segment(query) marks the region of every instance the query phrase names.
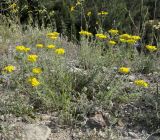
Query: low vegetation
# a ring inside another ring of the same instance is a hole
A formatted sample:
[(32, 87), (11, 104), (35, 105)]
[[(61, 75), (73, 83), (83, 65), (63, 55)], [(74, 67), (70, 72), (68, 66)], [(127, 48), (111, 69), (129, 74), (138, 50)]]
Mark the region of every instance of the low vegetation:
[[(28, 24), (26, 30), (19, 24), (13, 22), (8, 26), (6, 23), (6, 17), (3, 16), (3, 22), (0, 26), (0, 49), (1, 54), (0, 71), (0, 115), (12, 114), (17, 117), (21, 117), (28, 121), (31, 119), (36, 120), (39, 114), (47, 114), (57, 112), (59, 119), (59, 123), (74, 127), (83, 127), (82, 122), (94, 112), (100, 112), (109, 114), (108, 121), (108, 127), (113, 128), (117, 126), (123, 126), (128, 129), (135, 129), (139, 131), (144, 130), (149, 133), (155, 132), (159, 129), (160, 101), (159, 85), (160, 81), (160, 42), (158, 36), (156, 36), (156, 45), (152, 44), (155, 40), (147, 44), (143, 39), (143, 33), (128, 33), (124, 30), (113, 27), (107, 30), (99, 29), (95, 34), (85, 29), (79, 30), (80, 41), (76, 42), (68, 41), (66, 35), (61, 34), (49, 27), (33, 27)], [(102, 11), (96, 14), (103, 16), (111, 14), (106, 11)], [(74, 12), (74, 7), (72, 7), (70, 12)], [(93, 12), (88, 12), (88, 17)], [(2, 133), (5, 130), (0, 127)]]

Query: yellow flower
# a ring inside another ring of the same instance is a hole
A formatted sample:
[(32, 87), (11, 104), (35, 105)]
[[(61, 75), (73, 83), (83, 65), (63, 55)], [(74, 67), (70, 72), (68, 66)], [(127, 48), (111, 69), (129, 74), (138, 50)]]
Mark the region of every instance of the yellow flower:
[(47, 33), (47, 36), (50, 37), (55, 36), (59, 36), (59, 33), (57, 32), (50, 32), (52, 33)]
[(131, 35), (127, 34), (122, 34), (121, 36), (120, 34), (120, 39), (125, 39), (126, 40), (131, 39)]
[(112, 40), (111, 40), (107, 43), (112, 46), (116, 45), (116, 42)]
[(30, 48), (26, 47), (24, 48), (24, 52), (26, 52), (30, 51)]
[(141, 87), (148, 87), (149, 85), (146, 81), (142, 80), (136, 80), (135, 79), (134, 84)]
[(157, 49), (157, 47), (156, 46), (148, 45), (147, 44), (146, 49), (149, 50), (151, 52), (158, 50)]
[(125, 43), (128, 41), (125, 39), (120, 38), (120, 40), (119, 38), (120, 42)]
[(92, 33), (91, 33), (87, 31), (83, 31), (83, 30), (78, 33), (81, 35), (88, 36), (92, 36)]
[(11, 65), (9, 65), (5, 67), (4, 68), (3, 70), (10, 73), (14, 71), (15, 70), (15, 66)]
[(48, 49), (52, 49), (55, 48), (55, 45), (48, 45), (47, 47)]
[(96, 37), (100, 39), (106, 39), (108, 37), (106, 35), (102, 34), (96, 34)]
[(23, 46), (16, 46), (16, 51), (20, 52), (24, 52), (25, 47)]
[(131, 40), (132, 39), (136, 41), (140, 40), (142, 38), (139, 36), (131, 36)]
[(120, 42), (132, 44), (134, 44), (139, 40), (141, 39), (140, 36), (134, 36), (127, 34), (123, 34), (119, 36)]
[(28, 58), (28, 61), (32, 62), (36, 62), (38, 57), (37, 55), (28, 55), (27, 60)]
[(24, 48), (26, 47), (23, 46), (16, 46), (16, 51), (23, 52), (24, 52)]
[(65, 51), (63, 48), (59, 48), (55, 50), (55, 53), (61, 55), (62, 55), (66, 52)]
[(81, 2), (79, 1), (77, 1), (76, 6), (81, 5)]
[(90, 10), (87, 14), (87, 16), (92, 16), (90, 15), (92, 14)]
[(135, 44), (136, 42), (137, 41), (133, 39), (129, 39), (125, 41), (130, 44)]
[(59, 37), (57, 37), (53, 36), (51, 37), (49, 38), (55, 40)]
[(35, 78), (34, 77), (30, 77), (28, 80), (29, 83), (34, 87), (39, 86), (40, 82)]
[(39, 48), (43, 48), (43, 44), (36, 44), (36, 47)]
[(128, 74), (130, 72), (130, 68), (126, 67), (120, 67), (118, 71), (121, 73), (126, 74)]
[(108, 12), (104, 11), (102, 11), (97, 14), (99, 15), (108, 15)]
[(70, 10), (71, 12), (75, 10), (75, 7), (73, 6), (71, 6)]
[(26, 52), (30, 51), (30, 48), (23, 46), (16, 46), (16, 51), (21, 52)]
[(115, 29), (110, 29), (108, 32), (112, 35), (117, 35), (119, 31)]
[(42, 73), (42, 69), (37, 67), (38, 68), (33, 68), (32, 71), (32, 73), (37, 74), (38, 74)]
[(55, 40), (58, 38), (59, 34), (58, 32), (54, 32), (50, 33), (47, 33), (47, 36), (52, 39)]

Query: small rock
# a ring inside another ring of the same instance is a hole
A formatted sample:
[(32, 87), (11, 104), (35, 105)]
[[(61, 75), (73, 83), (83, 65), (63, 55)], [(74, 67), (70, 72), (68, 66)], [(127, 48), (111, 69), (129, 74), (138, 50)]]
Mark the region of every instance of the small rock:
[(51, 129), (44, 125), (29, 124), (25, 126), (24, 126), (22, 134), (23, 135), (23, 139), (21, 140), (47, 140), (51, 132)]
[(104, 119), (102, 114), (100, 113), (96, 113), (95, 116), (89, 118), (86, 123), (87, 125), (88, 126), (92, 129), (97, 128), (95, 129), (100, 129), (105, 127), (106, 125), (106, 123)]
[(107, 90), (110, 90), (112, 88), (109, 86), (107, 86)]
[(119, 68), (117, 67), (113, 67), (114, 70), (117, 70)]
[(77, 134), (80, 136), (84, 135), (83, 134), (81, 131)]
[(133, 75), (129, 75), (131, 76), (128, 76), (129, 81), (132, 82), (137, 78)]
[(119, 127), (124, 127), (125, 125), (122, 120), (123, 119), (118, 119), (117, 123)]
[(4, 115), (1, 115), (0, 118), (1, 121), (4, 121), (5, 119)]
[(71, 136), (69, 131), (65, 130), (61, 130), (60, 132), (56, 133), (52, 133), (48, 140), (72, 140)]
[(42, 114), (40, 117), (41, 120), (44, 121), (52, 119), (51, 118), (51, 116), (50, 115)]
[(105, 132), (99, 131), (98, 135), (103, 138), (105, 138), (106, 134), (105, 136)]
[(123, 137), (123, 139), (121, 138), (120, 140), (133, 140), (129, 137)]
[[(103, 117), (106, 123), (106, 125), (108, 125), (109, 127), (110, 123), (110, 119), (111, 117), (109, 113), (103, 113)], [(112, 109), (113, 105), (112, 102), (110, 102), (110, 106)]]
[(128, 137), (128, 133), (125, 131), (123, 131), (122, 134), (124, 137)]
[(102, 66), (104, 67), (102, 67), (103, 72), (107, 72), (108, 71), (107, 67)]
[(136, 133), (132, 132), (128, 132), (129, 136), (133, 137), (131, 138), (136, 138), (137, 140), (138, 137)]
[(72, 73), (78, 74), (87, 75), (87, 72), (84, 70), (79, 68), (73, 67), (68, 70)]

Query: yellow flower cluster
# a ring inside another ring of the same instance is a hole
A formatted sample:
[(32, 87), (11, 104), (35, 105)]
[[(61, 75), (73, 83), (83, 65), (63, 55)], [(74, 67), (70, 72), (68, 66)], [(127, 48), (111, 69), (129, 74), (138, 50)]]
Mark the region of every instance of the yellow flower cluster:
[(43, 48), (44, 47), (43, 44), (36, 44), (36, 47), (39, 48)]
[(26, 52), (30, 51), (30, 48), (23, 46), (16, 46), (16, 51), (21, 52)]
[(3, 71), (10, 73), (14, 71), (15, 70), (15, 66), (11, 65), (7, 65), (9, 66), (4, 67)]
[(47, 36), (52, 39), (55, 40), (58, 38), (59, 34), (58, 32), (51, 32), (53, 33), (48, 33)]
[(42, 69), (38, 67), (37, 68), (33, 68), (32, 71), (32, 73), (37, 74), (41, 74), (42, 73)]
[(96, 37), (99, 39), (107, 39), (107, 36), (103, 34), (96, 34)]
[(119, 31), (115, 29), (110, 29), (108, 32), (112, 35), (117, 35)]
[(148, 45), (147, 44), (146, 49), (149, 50), (151, 52), (153, 52), (157, 50), (157, 47), (156, 46)]
[(146, 87), (145, 88), (149, 86), (149, 85), (146, 81), (142, 80), (136, 80), (134, 81), (135, 85), (142, 87)]
[(98, 15), (108, 15), (109, 13), (105, 11), (102, 11), (98, 12)]
[(91, 33), (87, 31), (83, 31), (83, 30), (79, 32), (80, 35), (87, 36), (92, 36), (92, 33)]
[(140, 36), (134, 36), (127, 34), (123, 34), (119, 36), (120, 42), (132, 44), (134, 44), (139, 40), (141, 39)]
[(111, 40), (107, 43), (111, 46), (117, 45), (116, 44), (116, 42), (112, 40)]
[(27, 59), (29, 62), (33, 62), (32, 63), (37, 61), (38, 56), (36, 55), (28, 55)]
[(28, 80), (29, 83), (34, 87), (36, 87), (40, 85), (40, 82), (36, 79), (38, 78), (32, 77), (31, 76)]
[(137, 41), (141, 39), (141, 38), (142, 37), (133, 35), (132, 37), (131, 35), (131, 39), (136, 40)]
[(47, 48), (49, 49), (53, 49), (57, 46), (53, 45), (48, 45)]
[[(28, 82), (32, 87), (36, 87), (40, 85), (40, 84), (39, 80), (35, 77), (32, 77), (32, 76), (28, 78)], [(27, 61), (32, 62), (32, 63), (37, 61), (38, 57), (38, 55), (34, 54), (28, 54), (27, 57)], [(22, 52), (26, 52), (30, 50), (31, 49), (23, 46), (16, 46), (16, 51)], [(37, 75), (42, 73), (42, 69), (39, 67), (34, 67), (36, 68), (32, 68), (32, 74)], [(11, 72), (15, 70), (15, 67), (11, 65), (4, 67), (3, 71), (11, 73)], [(59, 48), (55, 50), (55, 53), (59, 55), (63, 55), (65, 52), (66, 51), (62, 48)], [(48, 33), (47, 36), (51, 38), (54, 37), (58, 37), (59, 33), (55, 32), (51, 33)], [(56, 48), (56, 46), (52, 44), (51, 44), (47, 46), (46, 47), (46, 48), (51, 49)], [(45, 46), (42, 44), (36, 44), (36, 47), (38, 48), (42, 48)]]
[(120, 73), (124, 74), (128, 74), (130, 72), (130, 68), (126, 67), (120, 67), (119, 70)]
[(65, 51), (63, 48), (59, 48), (55, 50), (55, 53), (61, 55), (62, 55), (66, 52)]
[(131, 38), (132, 37), (128, 34), (122, 34), (121, 36), (120, 34), (120, 39), (124, 39), (127, 40)]

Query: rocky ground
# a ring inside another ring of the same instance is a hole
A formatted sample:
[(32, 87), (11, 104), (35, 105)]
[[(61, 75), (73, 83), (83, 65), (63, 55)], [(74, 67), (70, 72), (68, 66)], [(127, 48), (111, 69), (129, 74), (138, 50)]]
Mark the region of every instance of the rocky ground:
[[(71, 128), (68, 126), (61, 125), (60, 126), (59, 121), (58, 117), (54, 114), (42, 114), (36, 117), (38, 118), (34, 120), (25, 120), (24, 118), (20, 117), (15, 117), (11, 115), (1, 116), (0, 119), (0, 139), (3, 140), (56, 140), (159, 140), (160, 138), (157, 133), (150, 135), (143, 131), (140, 133), (133, 130), (126, 130), (125, 127), (122, 122), (118, 125), (114, 127), (107, 126), (108, 124), (106, 116), (103, 115), (105, 114), (96, 113), (94, 116), (87, 118), (85, 122), (83, 122), (84, 126), (80, 128), (76, 127), (75, 128)], [(30, 121), (30, 123), (27, 122)]]

